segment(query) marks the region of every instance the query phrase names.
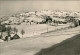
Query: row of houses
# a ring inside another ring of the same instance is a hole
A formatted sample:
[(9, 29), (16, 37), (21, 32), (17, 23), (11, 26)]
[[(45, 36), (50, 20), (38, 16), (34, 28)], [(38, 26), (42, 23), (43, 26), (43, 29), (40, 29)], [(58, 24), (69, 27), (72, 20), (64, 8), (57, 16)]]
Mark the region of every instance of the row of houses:
[[(11, 40), (20, 39), (20, 36), (17, 34), (12, 35), (14, 36), (11, 35), (3, 37), (4, 38), (0, 38), (0, 42), (8, 41)], [(1, 34), (0, 36), (1, 37)]]
[[(45, 10), (41, 11), (27, 12), (21, 13), (15, 16), (9, 17), (9, 19), (1, 23), (4, 24), (21, 24), (23, 22), (29, 23), (34, 22), (35, 23), (39, 23), (43, 22), (45, 18), (42, 16), (46, 16), (44, 15), (49, 16), (54, 20), (64, 22), (65, 22), (65, 19), (61, 19), (64, 17), (66, 18), (66, 16), (68, 16), (79, 17), (80, 15), (80, 13), (78, 12), (74, 12), (64, 11), (60, 11), (56, 10), (58, 11), (49, 10)], [(17, 17), (18, 16), (20, 17)], [(25, 17), (26, 16), (28, 17)]]
[(47, 18), (42, 18), (34, 16), (32, 17), (27, 17), (25, 20), (24, 18), (22, 22), (18, 22), (17, 20), (13, 21), (9, 20), (2, 22), (2, 24), (6, 24), (10, 25), (8, 24), (13, 25), (14, 24), (18, 25), (24, 22), (25, 23), (27, 24), (28, 23), (32, 24), (33, 23), (39, 24), (42, 23), (46, 22), (44, 23), (48, 22), (45, 20), (50, 20), (51, 17), (52, 20), (50, 21), (55, 21), (53, 20), (60, 22), (66, 22), (65, 19), (57, 18), (49, 16), (48, 18), (46, 17)]
[(6, 41), (17, 39), (20, 39), (20, 36), (17, 34), (13, 34), (15, 35), (10, 35), (5, 37), (3, 40)]

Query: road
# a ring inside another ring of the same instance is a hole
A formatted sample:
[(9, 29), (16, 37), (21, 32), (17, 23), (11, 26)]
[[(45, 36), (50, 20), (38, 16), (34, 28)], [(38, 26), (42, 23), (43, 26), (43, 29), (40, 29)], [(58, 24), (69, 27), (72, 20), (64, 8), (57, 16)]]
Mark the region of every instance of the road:
[(55, 44), (62, 42), (62, 41), (72, 37), (75, 35), (80, 33), (80, 26), (75, 28), (70, 29), (62, 30), (54, 32), (45, 33), (40, 35), (32, 36), (34, 37), (29, 37), (21, 39), (10, 41), (8, 43), (6, 42), (0, 43), (0, 55), (34, 55), (42, 49), (47, 48)]

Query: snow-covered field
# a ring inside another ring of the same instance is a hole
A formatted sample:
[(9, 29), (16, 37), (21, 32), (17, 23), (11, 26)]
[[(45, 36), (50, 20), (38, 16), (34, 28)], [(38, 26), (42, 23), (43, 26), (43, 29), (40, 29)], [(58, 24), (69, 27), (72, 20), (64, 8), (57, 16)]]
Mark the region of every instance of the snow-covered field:
[(8, 43), (6, 42), (0, 43), (0, 49), (3, 49), (1, 50), (0, 51), (1, 55), (6, 55), (4, 54), (9, 55), (34, 55), (42, 49), (46, 48), (51, 47), (51, 46), (56, 44), (62, 42), (62, 41), (72, 37), (75, 35), (79, 34), (80, 30), (80, 25), (79, 27), (68, 29), (67, 30), (63, 30), (55, 32), (46, 33), (38, 36), (36, 38), (33, 36), (35, 38), (30, 37), (32, 38), (24, 38), (16, 40), (10, 41)]
[(45, 32), (54, 30), (64, 28), (70, 26), (66, 24), (64, 24), (56, 26), (52, 26), (45, 24), (40, 24), (36, 25), (38, 24), (30, 25), (26, 25), (22, 24), (24, 25), (9, 25), (12, 27), (16, 27), (18, 30), (18, 35), (22, 38), (21, 32), (22, 28), (25, 32), (25, 35), (24, 33), (23, 38), (26, 37), (30, 37), (36, 35), (40, 35), (40, 34)]

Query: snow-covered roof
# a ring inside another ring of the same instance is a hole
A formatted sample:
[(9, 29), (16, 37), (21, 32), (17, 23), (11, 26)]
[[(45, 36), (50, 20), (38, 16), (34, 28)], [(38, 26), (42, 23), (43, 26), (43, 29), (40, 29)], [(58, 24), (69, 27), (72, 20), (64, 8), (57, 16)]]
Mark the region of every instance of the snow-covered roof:
[(4, 42), (1, 38), (0, 41), (0, 42)]
[(43, 19), (36, 17), (28, 17), (27, 19), (36, 21), (41, 22)]
[(58, 21), (65, 21), (65, 19), (62, 19), (53, 17), (52, 19)]
[(4, 23), (9, 23), (9, 21), (3, 21), (5, 22), (1, 22)]
[(79, 20), (80, 20), (80, 18), (74, 18)]

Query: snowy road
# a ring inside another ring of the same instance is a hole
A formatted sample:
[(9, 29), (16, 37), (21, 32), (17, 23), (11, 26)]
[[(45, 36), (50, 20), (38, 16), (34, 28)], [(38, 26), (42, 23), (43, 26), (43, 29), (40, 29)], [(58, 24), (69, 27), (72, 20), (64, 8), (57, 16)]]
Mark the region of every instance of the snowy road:
[(70, 38), (74, 36), (75, 35), (80, 33), (80, 27), (78, 27), (74, 28), (65, 30), (57, 31), (58, 32), (53, 32), (42, 34), (36, 37), (37, 36), (33, 37), (25, 38), (11, 41), (7, 42), (9, 43), (6, 42), (0, 43), (0, 54), (3, 55), (34, 55), (42, 49), (45, 48), (47, 48), (55, 44), (59, 43), (68, 38)]

